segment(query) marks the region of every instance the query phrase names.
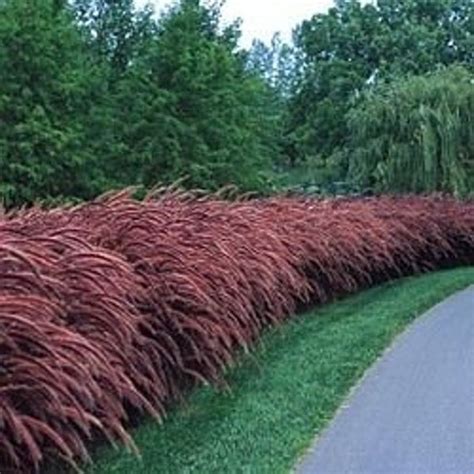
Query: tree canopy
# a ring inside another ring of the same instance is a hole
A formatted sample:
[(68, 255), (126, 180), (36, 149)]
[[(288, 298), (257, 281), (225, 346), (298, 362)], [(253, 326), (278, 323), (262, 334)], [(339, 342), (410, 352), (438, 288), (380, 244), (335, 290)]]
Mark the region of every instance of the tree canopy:
[(389, 82), (401, 76), (424, 74), (452, 64), (462, 64), (469, 68), (474, 67), (474, 3), (470, 0), (380, 0), (376, 3), (361, 4), (358, 0), (337, 0), (335, 6), (326, 14), (319, 14), (302, 23), (295, 35), (296, 46), (304, 57), (304, 70), (290, 105), (292, 118), (288, 132), (295, 136), (299, 146), (301, 159), (317, 154), (327, 157), (333, 154), (334, 150), (345, 145), (347, 134), (345, 115), (358, 99), (363, 91), (383, 82)]
[(474, 69), (474, 3), (470, 0), (384, 0), (363, 4), (356, 0), (336, 0), (334, 7), (303, 22), (294, 32), (294, 44), (286, 44), (277, 33), (269, 46), (257, 40), (248, 51), (239, 49), (240, 21), (225, 25), (222, 19), (222, 1), (178, 0), (160, 16), (151, 7), (137, 8), (132, 0), (0, 0), (0, 203), (7, 206), (31, 203), (39, 199), (86, 199), (113, 188), (134, 185), (149, 187), (183, 178), (187, 186), (215, 190), (230, 183), (245, 191), (267, 192), (284, 181), (285, 169), (300, 169), (298, 179), (318, 175), (318, 183), (347, 182), (384, 191), (447, 191), (459, 194), (472, 192), (472, 80)]
[(68, 11), (51, 0), (5, 1), (0, 4), (0, 196), (7, 205), (13, 202), (29, 202), (37, 197), (60, 196), (88, 196), (94, 185), (94, 177), (87, 174), (94, 160), (83, 146), (89, 107), (93, 99), (94, 73), (88, 62), (80, 35)]
[(235, 52), (237, 29), (231, 27), (221, 32), (219, 28), (219, 11), (214, 8), (207, 9), (195, 1), (187, 0), (171, 9), (161, 20), (159, 33), (149, 45), (147, 52), (129, 68), (117, 92), (117, 113), (133, 117), (131, 124), (124, 117), (119, 121), (123, 126), (122, 134), (127, 156), (133, 155), (143, 183), (148, 186), (158, 179), (176, 179), (176, 176), (189, 175), (189, 185), (214, 189), (235, 182), (243, 189), (258, 189), (262, 183), (261, 172), (268, 168), (273, 150), (268, 145), (268, 134), (272, 132), (272, 123), (263, 106), (264, 84), (260, 78), (246, 71), (244, 62)]
[(205, 6), (195, 0), (182, 0), (157, 19), (150, 8), (136, 9), (131, 0), (76, 0), (70, 3), (51, 0), (4, 0), (0, 4), (0, 196), (6, 205), (31, 202), (36, 199), (54, 197), (84, 198), (113, 187), (131, 185), (152, 186), (160, 182), (169, 183), (185, 175), (189, 186), (216, 189), (232, 182), (242, 190), (261, 190), (265, 186), (266, 174), (276, 147), (272, 138), (277, 120), (266, 111), (268, 89), (264, 79), (246, 67), (245, 57), (236, 49), (239, 32), (237, 24), (221, 28), (220, 4)]
[(370, 186), (382, 191), (415, 192), (445, 191), (461, 196), (474, 188), (474, 160), (472, 155), (474, 148), (474, 75), (460, 67), (453, 67), (435, 73), (398, 80), (367, 93), (359, 105), (348, 113), (349, 147), (351, 170), (353, 177), (365, 186)]

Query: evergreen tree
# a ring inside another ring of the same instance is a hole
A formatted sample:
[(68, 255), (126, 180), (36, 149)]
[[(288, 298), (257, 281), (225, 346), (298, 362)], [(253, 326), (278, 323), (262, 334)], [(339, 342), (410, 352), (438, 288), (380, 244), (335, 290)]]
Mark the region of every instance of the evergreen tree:
[(236, 184), (242, 189), (260, 189), (263, 183), (262, 171), (268, 170), (273, 151), (269, 137), (274, 131), (273, 118), (266, 115), (264, 95), (265, 87), (261, 79), (248, 73), (239, 54), (235, 52), (238, 34), (234, 26), (221, 32), (219, 27), (220, 15), (219, 5), (204, 7), (196, 0), (183, 0), (163, 16), (159, 24), (159, 32), (148, 51), (130, 69), (118, 91), (116, 116), (124, 146), (124, 155), (128, 163), (128, 173), (134, 175), (134, 180), (149, 186), (159, 181), (171, 181), (186, 175), (188, 185), (214, 189), (229, 183)]
[(39, 198), (54, 196), (86, 197), (94, 193), (94, 178), (88, 175), (93, 159), (83, 147), (84, 128), (92, 94), (92, 81), (81, 38), (67, 9), (61, 2), (50, 0), (25, 0), (0, 2), (0, 199), (7, 205), (30, 202)]
[(149, 7), (142, 9), (136, 9), (133, 0), (74, 0), (72, 3), (78, 23), (84, 28), (88, 35), (90, 45), (97, 60), (104, 62), (110, 67), (110, 78), (112, 82), (117, 79), (127, 70), (131, 63), (143, 54), (150, 40), (156, 32), (156, 24), (153, 19), (153, 10)]

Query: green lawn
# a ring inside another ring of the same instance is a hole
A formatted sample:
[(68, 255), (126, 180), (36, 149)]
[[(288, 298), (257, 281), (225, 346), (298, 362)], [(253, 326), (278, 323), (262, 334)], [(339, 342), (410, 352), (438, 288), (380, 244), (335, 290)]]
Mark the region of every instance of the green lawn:
[(391, 342), (414, 318), (450, 294), (474, 282), (474, 267), (470, 267), (435, 273), (391, 283), (316, 309), (305, 315), (297, 317), (282, 327), (268, 331), (252, 355), (241, 357), (239, 366), (229, 371), (226, 377), (232, 392), (223, 392), (211, 387), (198, 388), (189, 398), (186, 406), (177, 407), (161, 427), (150, 421), (133, 433), (142, 454), (141, 460), (123, 451), (102, 448), (95, 457), (96, 463), (89, 473), (121, 473), (125, 474), (146, 473), (220, 473), (288, 473), (298, 458), (310, 445), (315, 435), (327, 425), (351, 388)]

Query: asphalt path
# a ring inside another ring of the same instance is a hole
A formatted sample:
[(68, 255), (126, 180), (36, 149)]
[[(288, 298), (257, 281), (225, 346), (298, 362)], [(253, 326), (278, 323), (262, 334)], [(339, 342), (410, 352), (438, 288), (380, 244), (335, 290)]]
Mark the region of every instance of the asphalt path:
[(297, 474), (474, 474), (474, 285), (442, 302), (420, 318), (403, 334), (398, 338), (392, 347), (367, 374), (338, 413), (330, 426), (316, 442), (313, 448), (296, 468)]

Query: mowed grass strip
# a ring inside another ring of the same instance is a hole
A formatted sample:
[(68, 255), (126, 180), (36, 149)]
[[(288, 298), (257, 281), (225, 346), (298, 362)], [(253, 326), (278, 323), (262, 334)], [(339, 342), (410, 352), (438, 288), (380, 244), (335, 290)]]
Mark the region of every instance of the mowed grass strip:
[(131, 474), (176, 473), (288, 473), (313, 440), (327, 425), (350, 390), (393, 340), (412, 320), (449, 295), (474, 283), (474, 266), (433, 273), (389, 283), (316, 309), (266, 333), (252, 354), (242, 356), (238, 366), (228, 371), (226, 378), (231, 391), (208, 387), (197, 388), (189, 397), (185, 406), (176, 407), (161, 426), (150, 420), (132, 433), (142, 454), (141, 460), (123, 450), (101, 449), (96, 453), (95, 464), (88, 472), (97, 474), (116, 473)]

